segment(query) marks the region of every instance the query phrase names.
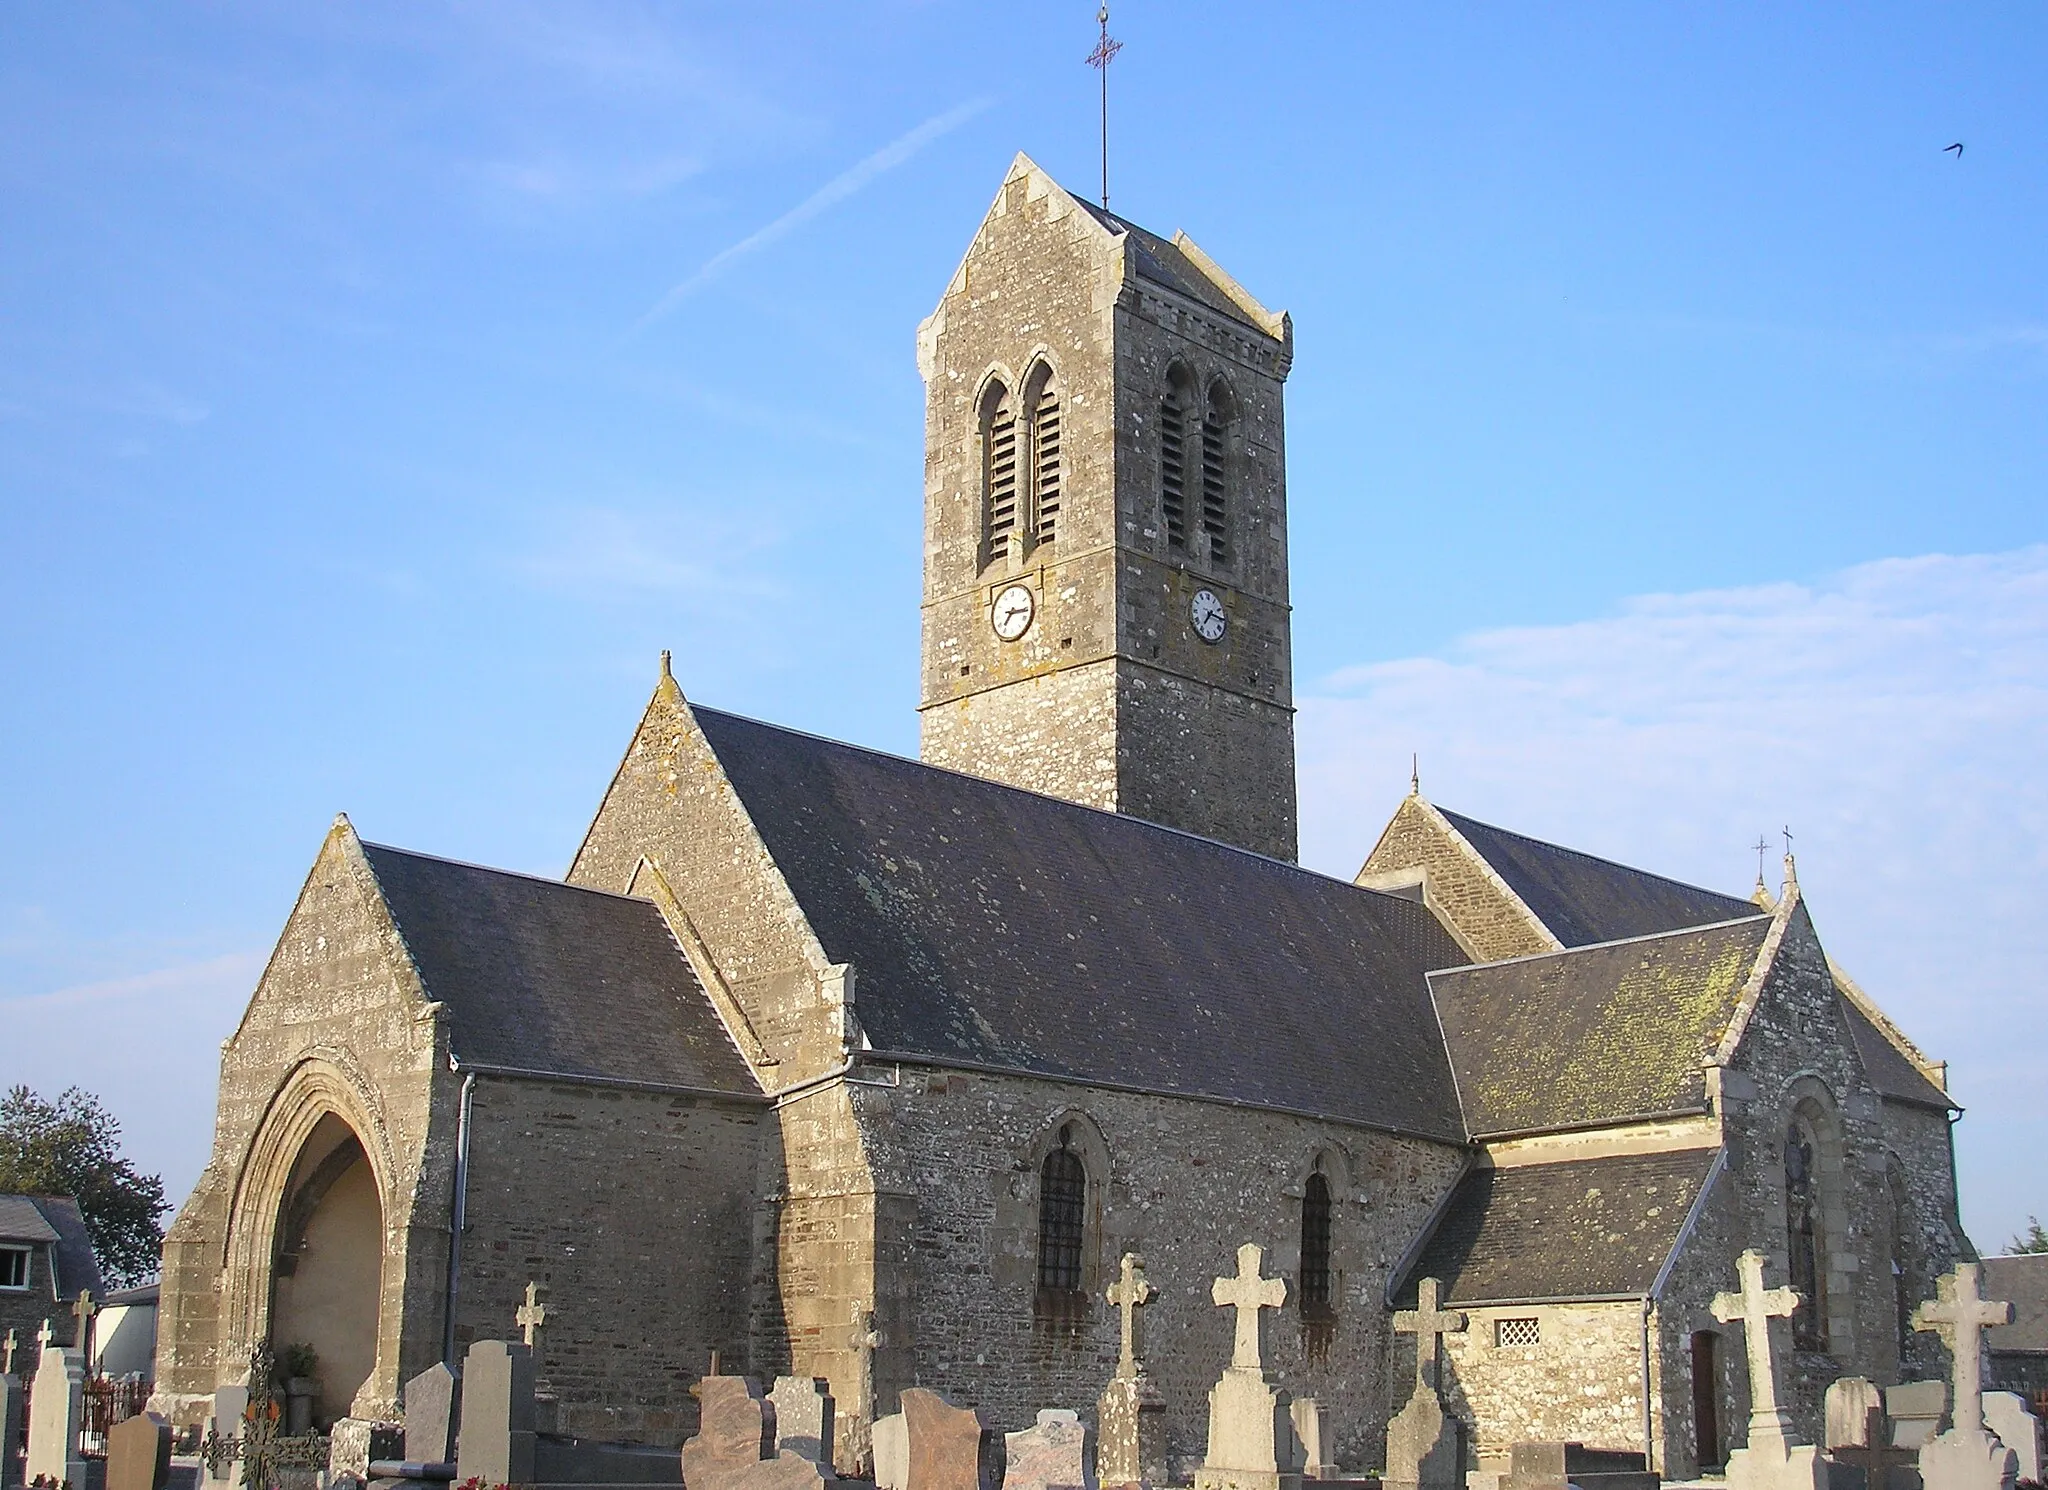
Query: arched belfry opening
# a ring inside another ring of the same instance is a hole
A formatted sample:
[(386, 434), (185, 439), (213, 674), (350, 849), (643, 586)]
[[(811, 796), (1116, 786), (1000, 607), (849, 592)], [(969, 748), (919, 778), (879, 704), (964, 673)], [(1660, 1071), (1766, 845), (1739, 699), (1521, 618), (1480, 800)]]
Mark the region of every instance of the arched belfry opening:
[(376, 1364), (383, 1261), (383, 1218), (375, 1171), (355, 1130), (331, 1111), (317, 1121), (294, 1160), (277, 1215), (273, 1257), (270, 1345), (283, 1362), (292, 1347), (310, 1347), (317, 1389), (314, 1417), (322, 1427), (348, 1415), (355, 1396)]

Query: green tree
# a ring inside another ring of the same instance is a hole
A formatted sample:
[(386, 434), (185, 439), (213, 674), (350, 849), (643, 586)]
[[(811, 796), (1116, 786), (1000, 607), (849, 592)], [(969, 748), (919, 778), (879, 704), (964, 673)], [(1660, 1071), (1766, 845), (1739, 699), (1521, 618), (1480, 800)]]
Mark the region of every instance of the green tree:
[(2048, 1233), (2037, 1216), (2030, 1215), (2026, 1235), (2012, 1237), (2007, 1249), (2009, 1254), (2048, 1254)]
[(126, 1286), (152, 1277), (160, 1267), (163, 1232), (159, 1219), (171, 1209), (160, 1176), (142, 1175), (120, 1152), (121, 1124), (94, 1095), (72, 1086), (51, 1102), (22, 1085), (16, 1085), (0, 1101), (0, 1193), (71, 1196), (78, 1203), (104, 1276), (112, 1286)]

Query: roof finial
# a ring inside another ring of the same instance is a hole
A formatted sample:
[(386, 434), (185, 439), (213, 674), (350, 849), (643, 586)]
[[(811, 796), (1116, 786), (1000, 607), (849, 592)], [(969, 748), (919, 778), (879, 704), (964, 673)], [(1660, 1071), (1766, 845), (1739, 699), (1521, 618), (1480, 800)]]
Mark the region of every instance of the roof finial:
[(1792, 850), (1793, 835), (1788, 825), (1781, 829), (1785, 843), (1784, 864), (1785, 883), (1789, 887), (1797, 887), (1795, 859)]
[(1420, 797), (1419, 772), (1419, 752), (1411, 754), (1411, 797)]
[(671, 661), (671, 653), (669, 649), (662, 649), (660, 653), (660, 677), (665, 680), (672, 678)]
[(1760, 833), (1759, 838), (1754, 847), (1758, 855), (1758, 862), (1756, 882), (1758, 890), (1766, 889), (1765, 876), (1765, 858), (1768, 846), (1767, 838)]
[(1106, 212), (1109, 205), (1107, 130), (1107, 73), (1109, 64), (1124, 45), (1109, 36), (1107, 25), (1109, 14), (1108, 4), (1103, 3), (1097, 17), (1100, 28), (1100, 37), (1097, 44), (1086, 59), (1087, 63), (1097, 69), (1101, 79), (1102, 205)]

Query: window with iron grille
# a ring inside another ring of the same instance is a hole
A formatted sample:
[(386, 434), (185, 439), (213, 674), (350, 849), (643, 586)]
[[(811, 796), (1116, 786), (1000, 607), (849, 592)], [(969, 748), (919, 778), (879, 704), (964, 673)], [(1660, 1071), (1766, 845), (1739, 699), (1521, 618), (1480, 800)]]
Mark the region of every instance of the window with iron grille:
[(1080, 1158), (1069, 1149), (1063, 1132), (1061, 1146), (1047, 1155), (1041, 1170), (1038, 1281), (1041, 1292), (1078, 1293), (1082, 1286), (1082, 1261), (1085, 1225), (1086, 1172)]
[(1328, 1312), (1332, 1304), (1331, 1243), (1332, 1206), (1330, 1188), (1326, 1178), (1320, 1173), (1310, 1174), (1304, 1190), (1302, 1206), (1300, 1300), (1303, 1313)]
[(984, 400), (983, 433), (984, 475), (984, 562), (1005, 554), (1010, 535), (1018, 527), (1018, 437), (1016, 411), (1005, 387), (993, 384)]
[(1541, 1343), (1540, 1321), (1535, 1317), (1516, 1317), (1512, 1318), (1500, 1318), (1495, 1321), (1495, 1343), (1497, 1347), (1535, 1346)]
[(1062, 462), (1061, 455), (1062, 411), (1059, 395), (1048, 381), (1039, 395), (1033, 417), (1033, 430), (1035, 449), (1034, 482), (1035, 537), (1042, 544), (1056, 539), (1062, 492)]
[(1187, 549), (1187, 479), (1185, 441), (1185, 414), (1180, 395), (1177, 389), (1163, 401), (1160, 419), (1160, 465), (1161, 519), (1168, 547), (1175, 550)]
[(22, 1291), (29, 1287), (32, 1249), (26, 1247), (0, 1246), (0, 1289)]

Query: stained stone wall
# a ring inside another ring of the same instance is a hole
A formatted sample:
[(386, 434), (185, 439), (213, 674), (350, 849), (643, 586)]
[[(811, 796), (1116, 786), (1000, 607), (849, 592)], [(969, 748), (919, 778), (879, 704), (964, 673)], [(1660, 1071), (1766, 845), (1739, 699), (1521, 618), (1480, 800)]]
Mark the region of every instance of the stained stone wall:
[[(1473, 1458), (1503, 1457), (1517, 1441), (1569, 1441), (1607, 1449), (1640, 1450), (1642, 1442), (1643, 1309), (1634, 1301), (1621, 1303), (1520, 1305), (1468, 1309), (1468, 1330), (1445, 1336), (1445, 1398), (1454, 1416), (1474, 1425)], [(1497, 1319), (1536, 1319), (1541, 1340), (1535, 1345), (1497, 1345)], [(1412, 1381), (1414, 1342), (1405, 1336), (1396, 1352), (1405, 1381)]]
[(476, 1338), (518, 1339), (514, 1315), (529, 1280), (544, 1286), (551, 1298), (538, 1370), (540, 1384), (559, 1398), (562, 1432), (608, 1440), (673, 1444), (696, 1426), (696, 1402), (687, 1393), (715, 1348), (735, 1363), (745, 1360), (750, 1324), (746, 1289), (752, 1263), (756, 1168), (773, 1123), (765, 1104), (632, 1089), (482, 1076), (474, 1089), (456, 1337), (458, 1357)]
[(1454, 838), (1452, 830), (1424, 800), (1413, 796), (1404, 799), (1355, 879), (1359, 884), (1384, 890), (1420, 885), (1424, 900), (1476, 962), (1535, 955), (1556, 949), (1518, 908), (1505, 884)]
[[(1123, 1250), (1139, 1250), (1159, 1297), (1145, 1315), (1150, 1364), (1166, 1395), (1171, 1453), (1198, 1460), (1205, 1442), (1208, 1391), (1231, 1357), (1231, 1320), (1209, 1300), (1212, 1279), (1232, 1270), (1235, 1247), (1250, 1239), (1268, 1247), (1267, 1272), (1289, 1280), (1289, 1304), (1267, 1323), (1267, 1360), (1282, 1384), (1320, 1400), (1340, 1464), (1378, 1465), (1387, 1412), (1386, 1277), (1458, 1170), (1457, 1147), (1215, 1103), (1081, 1087), (1017, 1076), (903, 1067), (899, 1085), (855, 1087), (854, 1100), (880, 1189), (903, 1198), (877, 1256), (891, 1296), (904, 1301), (891, 1329), (908, 1353), (896, 1370), (986, 1413), (1006, 1431), (1028, 1427), (1041, 1406), (1091, 1407), (1117, 1360), (1117, 1319), (1102, 1297)], [(1083, 1261), (1089, 1309), (1075, 1326), (1034, 1323), (1039, 1165), (1067, 1122), (1089, 1172), (1089, 1244)], [(1325, 1360), (1308, 1360), (1299, 1305), (1301, 1195), (1318, 1157), (1338, 1199), (1333, 1222), (1333, 1284), (1338, 1307), (1335, 1340)]]
[(210, 1162), (170, 1229), (165, 1245), (157, 1368), (157, 1408), (181, 1425), (198, 1422), (219, 1380), (244, 1368), (248, 1344), (268, 1337), (276, 1214), (299, 1148), (324, 1112), (335, 1112), (357, 1135), (377, 1177), (384, 1241), (376, 1367), (356, 1398), (360, 1411), (394, 1410), (402, 1381), (439, 1357), (455, 1120), (455, 1083), (446, 1070), (444, 1032), (412, 973), (401, 941), (381, 903), (352, 829), (340, 821), (328, 836), (238, 1028), (223, 1048), (215, 1137)]
[[(1140, 275), (1131, 248), (1041, 173), (1021, 161), (1008, 178), (936, 311), (919, 331), (919, 361), (927, 389), (922, 757), (931, 763), (1163, 823), (1292, 860), (1296, 845), (1281, 393), (1292, 341)], [(1029, 533), (993, 552), (984, 540), (982, 410), (992, 379), (1016, 392), (1040, 364), (1053, 368), (1063, 404), (1061, 510), (1050, 541)], [(1235, 412), (1225, 460), (1229, 493), (1228, 544), (1213, 554), (1200, 530), (1199, 443), (1190, 446), (1190, 547), (1170, 549), (1160, 516), (1158, 413), (1174, 363), (1202, 394), (1221, 379)], [(990, 626), (990, 602), (1011, 583), (1033, 591), (1037, 616), (1024, 637), (1004, 642)], [(1220, 644), (1199, 641), (1189, 623), (1189, 601), (1203, 587), (1223, 599), (1229, 626)]]

